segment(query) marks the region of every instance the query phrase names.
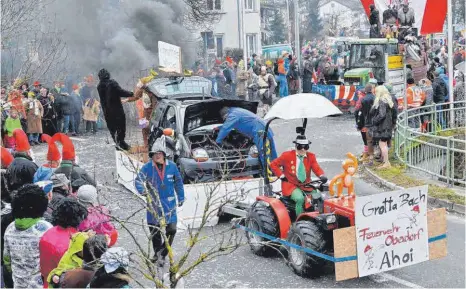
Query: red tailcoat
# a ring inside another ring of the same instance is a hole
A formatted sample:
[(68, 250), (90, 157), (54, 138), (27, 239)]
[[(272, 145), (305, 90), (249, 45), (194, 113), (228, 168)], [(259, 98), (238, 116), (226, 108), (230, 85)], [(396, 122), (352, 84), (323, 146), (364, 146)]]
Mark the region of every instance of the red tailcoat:
[(306, 172), (306, 181), (303, 183), (300, 182), (297, 177), (297, 171), (298, 169), (296, 161), (297, 161), (296, 151), (294, 150), (283, 152), (277, 159), (275, 159), (270, 165), (272, 170), (275, 175), (279, 177), (283, 174), (287, 178), (288, 182), (282, 182), (282, 196), (290, 196), (295, 188), (302, 186), (305, 183), (311, 182), (311, 170), (315, 175), (319, 177), (325, 174), (318, 164), (315, 155), (312, 153), (308, 152), (305, 158), (303, 159)]

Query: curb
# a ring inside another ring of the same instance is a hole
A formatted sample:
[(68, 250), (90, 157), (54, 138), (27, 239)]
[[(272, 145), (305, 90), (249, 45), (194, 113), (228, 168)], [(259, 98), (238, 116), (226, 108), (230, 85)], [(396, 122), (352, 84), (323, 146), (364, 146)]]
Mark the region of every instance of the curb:
[[(447, 211), (452, 212), (459, 214), (465, 215), (466, 213), (466, 207), (463, 205), (457, 204), (446, 200), (430, 197), (428, 197), (428, 204), (433, 207), (438, 208), (442, 207), (447, 209)], [(393, 190), (403, 190), (404, 188), (386, 180), (380, 177), (371, 170), (368, 168), (364, 166), (364, 170), (371, 176), (377, 179), (382, 185), (387, 187)]]

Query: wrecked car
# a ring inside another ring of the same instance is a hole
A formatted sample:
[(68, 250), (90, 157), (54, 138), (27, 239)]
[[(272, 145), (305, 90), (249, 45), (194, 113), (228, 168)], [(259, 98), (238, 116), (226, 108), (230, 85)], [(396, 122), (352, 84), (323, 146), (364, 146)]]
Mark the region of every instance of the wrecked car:
[(227, 180), (250, 176), (257, 176), (262, 172), (258, 156), (258, 149), (250, 138), (234, 130), (228, 135), (220, 146), (215, 142), (219, 127), (224, 123), (219, 111), (223, 106), (240, 107), (256, 113), (258, 103), (239, 100), (228, 100), (211, 96), (211, 81), (201, 77), (179, 77), (175, 78), (158, 78), (149, 83), (148, 88), (157, 98), (157, 104), (150, 121), (149, 148), (159, 138), (163, 136), (163, 130), (169, 128), (175, 133), (167, 139), (166, 147), (171, 151), (170, 157), (178, 166), (185, 183), (206, 182), (218, 180)]

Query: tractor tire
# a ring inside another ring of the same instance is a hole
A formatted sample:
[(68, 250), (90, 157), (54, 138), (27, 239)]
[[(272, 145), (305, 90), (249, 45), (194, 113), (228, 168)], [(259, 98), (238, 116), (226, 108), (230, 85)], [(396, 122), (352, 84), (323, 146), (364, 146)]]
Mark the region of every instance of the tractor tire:
[[(271, 207), (261, 205), (256, 203), (250, 210), (246, 219), (246, 227), (277, 238), (279, 232), (277, 219)], [(274, 243), (267, 239), (261, 237), (250, 232), (246, 232), (246, 236), (251, 249), (255, 255), (267, 257), (275, 255), (278, 251)]]
[[(325, 254), (326, 252), (325, 246), (326, 242), (322, 231), (311, 221), (297, 221), (291, 228), (288, 234), (287, 241), (294, 244)], [(294, 272), (298, 275), (304, 277), (318, 277), (322, 274), (325, 263), (325, 260), (321, 258), (290, 247), (288, 249), (288, 261)]]

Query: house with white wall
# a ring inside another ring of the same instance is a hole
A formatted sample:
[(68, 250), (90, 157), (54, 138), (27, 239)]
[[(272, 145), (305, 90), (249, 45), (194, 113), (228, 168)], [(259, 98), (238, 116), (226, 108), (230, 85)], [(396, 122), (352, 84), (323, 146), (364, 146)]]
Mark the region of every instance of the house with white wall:
[[(217, 57), (223, 57), (224, 48), (242, 48), (245, 43), (248, 57), (261, 51), (261, 29), (260, 6), (260, 0), (206, 0), (207, 9), (212, 11), (212, 13), (218, 13), (219, 17), (217, 22), (212, 24), (204, 30), (199, 32), (213, 32), (215, 50), (214, 52)], [(244, 34), (241, 30), (241, 22), (242, 18), (244, 22)]]
[(360, 34), (367, 30), (369, 32), (368, 20), (360, 0), (329, 0), (327, 1), (321, 1), (319, 7), (319, 14), (322, 20), (324, 27), (329, 28), (329, 23), (332, 19), (336, 19), (337, 27), (338, 30), (345, 28), (355, 34), (354, 36), (361, 36)]

